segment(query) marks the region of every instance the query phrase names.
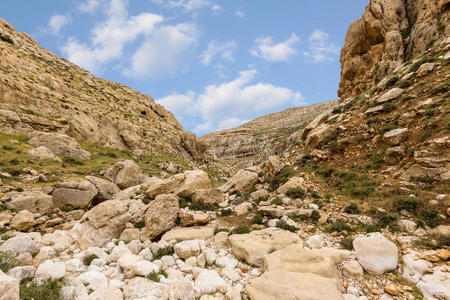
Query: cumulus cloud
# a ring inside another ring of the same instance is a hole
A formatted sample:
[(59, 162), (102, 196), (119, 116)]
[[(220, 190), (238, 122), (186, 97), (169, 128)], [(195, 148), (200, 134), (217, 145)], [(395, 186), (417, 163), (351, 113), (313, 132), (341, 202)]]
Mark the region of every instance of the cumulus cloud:
[(287, 62), (293, 56), (297, 53), (297, 51), (294, 46), (301, 42), (299, 38), (296, 34), (292, 33), (290, 37), (283, 42), (275, 43), (271, 37), (259, 38), (255, 40), (255, 46), (249, 52), (254, 56), (259, 57), (267, 61), (272, 62)]
[(97, 24), (93, 29), (91, 33), (91, 44), (80, 43), (76, 38), (72, 37), (68, 39), (66, 44), (61, 47), (62, 52), (67, 56), (69, 60), (92, 71), (97, 71), (106, 63), (114, 59), (121, 57), (125, 45), (132, 42), (140, 35), (147, 36), (154, 32), (155, 25), (164, 21), (162, 16), (150, 13), (144, 13), (134, 16), (129, 16), (125, 0), (111, 0), (105, 8), (106, 20)]
[(198, 10), (204, 8), (209, 8), (214, 12), (221, 10), (221, 6), (212, 2), (213, 1), (207, 0), (150, 0), (154, 3), (161, 6), (174, 9), (175, 8), (179, 8), (183, 9), (188, 12)]
[(237, 47), (236, 43), (233, 41), (222, 43), (215, 40), (209, 42), (207, 48), (201, 53), (200, 58), (202, 64), (206, 66), (210, 64), (212, 60), (215, 56), (219, 56), (221, 58), (226, 61), (233, 61), (234, 59), (233, 54)]
[(77, 8), (80, 12), (86, 13), (90, 13), (91, 14), (100, 7), (103, 1), (101, 0), (86, 0), (78, 5)]
[(274, 86), (270, 84), (262, 83), (251, 84), (257, 74), (255, 70), (240, 71), (240, 76), (232, 81), (224, 82), (218, 85), (212, 85), (206, 86), (202, 94), (197, 95), (191, 91), (185, 95), (175, 94), (156, 100), (161, 104), (173, 112), (177, 118), (185, 119), (188, 118), (198, 118), (199, 122), (196, 126), (194, 131), (200, 134), (219, 129), (226, 129), (237, 126), (248, 120), (287, 106), (298, 106), (304, 104), (304, 98), (299, 92), (295, 92), (287, 88)]
[(320, 63), (333, 61), (337, 57), (339, 53), (339, 46), (329, 41), (329, 34), (320, 29), (317, 29), (310, 35), (309, 40), (309, 50), (304, 52), (304, 55), (307, 61), (310, 61), (316, 63)]
[(50, 18), (48, 26), (48, 30), (51, 34), (58, 35), (63, 27), (71, 22), (71, 17), (68, 15), (54, 15), (50, 17)]

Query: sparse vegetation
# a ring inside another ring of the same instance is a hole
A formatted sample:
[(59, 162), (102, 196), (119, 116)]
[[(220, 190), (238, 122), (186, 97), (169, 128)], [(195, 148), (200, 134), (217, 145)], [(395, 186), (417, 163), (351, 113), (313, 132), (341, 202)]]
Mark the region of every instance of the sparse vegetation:
[(403, 210), (414, 211), (418, 208), (419, 202), (417, 198), (415, 197), (408, 196), (402, 195), (404, 196), (396, 196), (394, 200), (394, 204), (395, 208), (399, 211)]
[(293, 172), (290, 168), (285, 167), (277, 174), (271, 178), (270, 178), (267, 180), (270, 184), (270, 189), (271, 191), (275, 190), (280, 186), (288, 181), (291, 176), (292, 178)]
[(263, 218), (261, 214), (258, 213), (254, 215), (252, 219), (252, 223), (255, 224), (261, 224), (263, 220)]
[(17, 261), (16, 260), (14, 255), (8, 252), (6, 252), (0, 251), (0, 270), (6, 273), (12, 268), (14, 267)]
[(41, 283), (31, 282), (27, 282), (20, 285), (20, 300), (60, 300), (60, 293), (62, 288), (64, 284), (62, 280), (47, 279)]
[(279, 220), (277, 223), (277, 227), (279, 228), (293, 232), (295, 232), (299, 230), (300, 229), (294, 226), (290, 225), (284, 221), (283, 220)]
[(346, 223), (342, 221), (338, 221), (333, 224), (329, 225), (326, 229), (327, 232), (329, 233), (336, 232), (340, 232), (344, 231), (351, 232), (353, 231), (352, 227), (351, 227)]
[(165, 270), (161, 270), (157, 272), (155, 271), (153, 271), (146, 276), (146, 278), (156, 282), (159, 282), (160, 280), (160, 276), (168, 277), (168, 275)]
[(433, 228), (438, 226), (440, 222), (440, 218), (438, 212), (435, 210), (422, 209), (419, 213), (418, 217), (416, 221), (419, 226), (425, 226), (425, 225)]
[(231, 208), (228, 208), (220, 210), (220, 214), (222, 217), (229, 216), (233, 214), (233, 210)]
[(233, 234), (243, 234), (250, 233), (251, 231), (251, 230), (248, 226), (244, 225), (239, 225), (241, 226), (236, 227), (231, 230), (230, 235)]
[(350, 237), (346, 237), (341, 240), (341, 246), (345, 249), (350, 251), (353, 250), (353, 238), (349, 236)]
[(83, 260), (84, 265), (86, 266), (90, 266), (90, 264), (91, 264), (93, 260), (97, 259), (99, 257), (95, 254), (91, 254), (91, 255), (86, 256)]
[(355, 203), (351, 203), (351, 204), (347, 206), (344, 208), (344, 212), (351, 214), (360, 214), (361, 212), (357, 204)]
[(173, 255), (174, 252), (172, 247), (168, 246), (166, 247), (165, 247), (158, 249), (156, 254), (153, 256), (153, 260), (157, 260), (164, 256), (169, 255)]
[(305, 191), (302, 188), (298, 187), (297, 187), (289, 189), (286, 193), (286, 197), (287, 196), (293, 199), (302, 198), (304, 198), (306, 195)]

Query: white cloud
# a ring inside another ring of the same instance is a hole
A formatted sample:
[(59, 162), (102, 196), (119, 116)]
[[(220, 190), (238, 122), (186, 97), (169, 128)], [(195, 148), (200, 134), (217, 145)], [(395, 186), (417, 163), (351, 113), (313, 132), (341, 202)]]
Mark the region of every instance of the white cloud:
[(48, 26), (49, 27), (49, 31), (51, 34), (58, 35), (63, 27), (71, 22), (71, 17), (68, 15), (54, 15), (50, 17), (50, 18)]
[(131, 70), (127, 70), (126, 74), (135, 77), (149, 76), (153, 78), (157, 78), (174, 74), (185, 66), (186, 56), (190, 53), (192, 46), (198, 41), (198, 31), (195, 25), (184, 23), (180, 23), (182, 24), (162, 26), (154, 31), (138, 49), (132, 57), (132, 61)]
[(307, 60), (316, 63), (329, 62), (334, 60), (338, 56), (340, 49), (337, 45), (329, 41), (329, 35), (325, 32), (319, 29), (317, 29), (310, 35), (309, 40), (309, 51), (305, 51), (304, 54)]
[(228, 61), (233, 61), (234, 59), (233, 54), (237, 47), (236, 43), (233, 41), (222, 43), (215, 40), (209, 42), (207, 48), (203, 51), (201, 55), (200, 54), (201, 63), (206, 66), (210, 64), (212, 60), (215, 56), (220, 56), (223, 60)]
[(173, 9), (175, 8), (179, 8), (183, 9), (188, 12), (197, 10), (208, 7), (209, 8), (214, 12), (216, 12), (221, 9), (220, 5), (215, 4), (209, 0), (150, 0), (154, 3), (161, 6)]
[(96, 25), (93, 29), (91, 35), (91, 41), (90, 45), (79, 42), (76, 38), (70, 37), (65, 45), (61, 47), (62, 52), (67, 56), (69, 60), (92, 71), (97, 71), (106, 63), (114, 59), (121, 57), (125, 45), (135, 40), (140, 35), (148, 36), (154, 31), (155, 25), (164, 21), (162, 16), (150, 13), (144, 13), (134, 16), (128, 16), (128, 11), (126, 7), (126, 0), (110, 0), (104, 11), (107, 16), (106, 20)]
[(235, 13), (236, 16), (240, 18), (241, 18), (245, 17), (245, 13), (244, 12), (240, 10), (236, 10)]
[(211, 85), (207, 86), (202, 94), (198, 95), (190, 91), (185, 95), (176, 94), (157, 100), (157, 102), (163, 105), (174, 113), (177, 118), (196, 118), (198, 122), (195, 131), (200, 134), (219, 129), (225, 129), (237, 126), (248, 120), (287, 106), (298, 106), (304, 104), (302, 95), (287, 88), (274, 86), (274, 85), (262, 83), (251, 84), (257, 74), (256, 70), (248, 70), (240, 73), (239, 77), (231, 81), (225, 82), (219, 85)]
[(267, 61), (272, 62), (287, 62), (293, 56), (297, 53), (297, 50), (293, 47), (300, 42), (300, 39), (293, 32), (290, 37), (283, 42), (275, 43), (271, 37), (259, 38), (255, 40), (255, 44), (254, 48), (249, 51), (254, 56), (259, 57)]
[(100, 7), (103, 1), (101, 0), (86, 0), (86, 1), (79, 4), (77, 8), (80, 12), (86, 13), (90, 13), (91, 14)]

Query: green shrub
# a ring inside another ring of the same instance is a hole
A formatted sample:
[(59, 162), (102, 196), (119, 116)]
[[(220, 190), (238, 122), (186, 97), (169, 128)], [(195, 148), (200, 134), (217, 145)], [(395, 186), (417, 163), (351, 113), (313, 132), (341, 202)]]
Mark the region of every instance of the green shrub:
[(263, 218), (261, 214), (258, 213), (254, 215), (252, 219), (252, 223), (255, 224), (261, 224), (263, 220)]
[(205, 203), (192, 201), (189, 207), (191, 210), (200, 211), (214, 211), (218, 209), (219, 208), (217, 204), (211, 203)]
[(450, 81), (447, 81), (447, 82), (437, 87), (432, 89), (431, 91), (432, 95), (440, 94), (441, 93), (445, 93), (449, 91), (450, 89)]
[(348, 213), (349, 214), (360, 214), (361, 212), (357, 204), (355, 203), (351, 203), (351, 204), (347, 206), (344, 208), (344, 212)]
[(259, 197), (253, 200), (256, 204), (258, 204), (263, 201), (267, 201), (267, 197)]
[(420, 247), (428, 248), (431, 249), (436, 250), (440, 248), (440, 246), (432, 241), (431, 241), (427, 239), (419, 239), (421, 240), (414, 241), (414, 245)]
[(95, 254), (90, 254), (92, 255), (86, 256), (83, 260), (83, 262), (85, 266), (90, 266), (90, 265), (94, 259), (100, 258)]
[(17, 261), (16, 261), (15, 257), (12, 253), (0, 251), (0, 270), (6, 273), (12, 268), (14, 267)]
[(157, 272), (155, 271), (153, 271), (146, 276), (146, 278), (156, 282), (159, 282), (160, 280), (159, 276), (161, 275), (167, 278), (168, 276), (168, 275), (165, 270), (161, 270)]
[(366, 225), (365, 228), (366, 233), (379, 232), (381, 232), (381, 229), (379, 225), (375, 224), (368, 224), (370, 225)]
[(349, 226), (349, 225), (342, 221), (338, 221), (333, 224), (329, 225), (326, 230), (326, 231), (330, 233), (335, 232), (341, 232), (345, 230), (345, 231), (350, 232), (354, 230)]
[(141, 221), (137, 222), (134, 226), (135, 228), (140, 229), (144, 228), (145, 226), (145, 221)]
[(217, 228), (219, 227), (215, 228), (214, 233), (215, 234), (219, 233), (220, 232), (229, 232), (229, 229), (227, 228)]
[(387, 102), (383, 104), (383, 112), (388, 113), (394, 111), (397, 107), (397, 105), (391, 102)]
[(84, 165), (84, 162), (80, 160), (74, 159), (75, 158), (65, 156), (62, 161), (63, 163), (63, 167), (65, 164), (73, 166), (80, 165)]
[(290, 168), (284, 167), (279, 173), (272, 177), (268, 179), (268, 181), (270, 185), (270, 189), (271, 191), (275, 190), (281, 185), (287, 182), (289, 179), (293, 174), (292, 170), (288, 169)]
[(417, 220), (416, 221), (419, 226), (424, 226), (426, 225), (433, 228), (438, 226), (440, 222), (440, 218), (438, 212), (435, 210), (430, 210), (424, 209), (419, 212), (419, 215)]
[(302, 198), (307, 194), (305, 192), (302, 188), (298, 187), (297, 187), (289, 189), (286, 193), (286, 197), (287, 196), (293, 199)]
[(426, 108), (425, 113), (426, 116), (433, 116), (434, 114), (434, 109), (430, 108)]
[(350, 237), (345, 237), (345, 238), (341, 240), (341, 246), (345, 249), (350, 251), (353, 250), (353, 238), (349, 236)]
[(399, 78), (398, 76), (394, 76), (390, 78), (389, 78), (386, 82), (385, 86), (389, 88), (389, 87), (393, 86), (398, 82)]
[(272, 198), (271, 204), (278, 205), (282, 205), (282, 200), (277, 197), (273, 199)]
[(232, 209), (228, 208), (224, 209), (223, 208), (220, 212), (220, 215), (223, 216), (228, 216), (232, 215), (233, 211)]
[(390, 228), (395, 230), (396, 226), (397, 225), (393, 223), (398, 219), (398, 214), (394, 213), (382, 212), (379, 211), (374, 209), (375, 210), (371, 210), (371, 214), (373, 219), (376, 221), (377, 225), (383, 228), (390, 226)]
[(179, 198), (178, 203), (179, 201), (179, 207), (181, 208), (185, 208), (190, 206), (188, 205), (190, 205), (188, 200), (184, 198)]
[(64, 284), (62, 280), (47, 279), (40, 284), (33, 282), (27, 282), (20, 285), (20, 300), (58, 300), (60, 297), (60, 293), (62, 288)]
[(239, 225), (241, 226), (236, 227), (232, 230), (231, 230), (230, 234), (243, 234), (250, 233), (251, 231), (251, 230), (248, 226), (244, 225)]
[(342, 108), (340, 107), (335, 107), (332, 111), (333, 114), (340, 114), (342, 112)]
[(387, 132), (388, 132), (397, 128), (398, 127), (394, 125), (391, 125), (384, 127), (380, 130), (380, 134), (383, 135)]
[(311, 219), (315, 222), (319, 220), (321, 216), (320, 217), (320, 213), (317, 210), (313, 210), (311, 214)]
[(403, 80), (399, 82), (398, 86), (401, 88), (406, 88), (412, 85), (414, 83), (410, 80)]
[(169, 256), (173, 255), (174, 252), (172, 247), (168, 246), (166, 247), (165, 247), (158, 249), (157, 253), (153, 256), (153, 260), (157, 260), (164, 256), (169, 255)]
[(407, 195), (403, 195), (401, 196), (396, 196), (394, 199), (394, 204), (395, 208), (399, 211), (403, 210), (414, 211), (418, 208), (419, 202), (417, 198), (408, 196)]
[(295, 232), (299, 230), (300, 229), (296, 227), (288, 224), (284, 221), (282, 220), (280, 220), (278, 221), (276, 226), (281, 229), (287, 230), (293, 232)]

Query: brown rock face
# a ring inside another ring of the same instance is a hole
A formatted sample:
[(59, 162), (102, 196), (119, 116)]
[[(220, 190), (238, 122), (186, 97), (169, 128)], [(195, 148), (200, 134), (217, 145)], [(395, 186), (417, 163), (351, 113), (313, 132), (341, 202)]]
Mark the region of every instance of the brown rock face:
[(362, 17), (352, 23), (347, 33), (344, 47), (341, 52), (341, 79), (338, 94), (342, 99), (358, 95), (369, 89), (385, 77), (393, 72), (397, 67), (426, 50), (435, 43), (449, 34), (449, 0), (442, 0), (438, 1), (432, 0), (371, 0)]

